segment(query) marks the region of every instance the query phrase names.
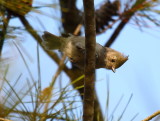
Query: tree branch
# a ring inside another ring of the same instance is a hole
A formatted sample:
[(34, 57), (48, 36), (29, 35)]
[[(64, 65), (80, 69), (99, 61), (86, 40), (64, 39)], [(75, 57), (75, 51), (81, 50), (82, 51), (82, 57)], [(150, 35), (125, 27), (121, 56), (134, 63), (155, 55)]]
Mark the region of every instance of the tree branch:
[(110, 38), (105, 45), (106, 47), (110, 47), (115, 41), (115, 40), (120, 33), (121, 31), (125, 26), (128, 22), (130, 20), (131, 16), (130, 17), (121, 21), (121, 22), (116, 29)]
[[(76, 4), (76, 0), (59, 0), (60, 5), (61, 9), (61, 15), (62, 15), (61, 17), (63, 21), (62, 25), (63, 25), (65, 31), (63, 32), (68, 33), (73, 33), (77, 27), (78, 25), (78, 24), (82, 23), (82, 17), (81, 12), (77, 9)], [(78, 35), (79, 35), (81, 31), (79, 31)]]
[(149, 121), (153, 118), (159, 115), (160, 115), (160, 110), (156, 112), (149, 116), (143, 120), (141, 121)]
[(0, 118), (0, 121), (11, 121), (13, 120), (9, 120), (4, 118)]
[(85, 51), (86, 49), (85, 56), (85, 73), (84, 90), (84, 96), (83, 117), (83, 121), (93, 121), (94, 113), (94, 95), (95, 77), (95, 50), (96, 42), (95, 35), (96, 37), (95, 20), (94, 4), (94, 0), (83, 0), (84, 10), (85, 28)]
[(147, 1), (145, 0), (140, 0), (142, 1), (137, 0), (130, 9), (124, 12), (122, 16), (121, 15), (122, 20), (112, 35), (105, 45), (106, 47), (110, 47), (115, 41), (115, 40), (120, 33), (121, 31), (129, 21), (132, 17), (139, 9), (139, 7), (143, 6), (143, 2)]

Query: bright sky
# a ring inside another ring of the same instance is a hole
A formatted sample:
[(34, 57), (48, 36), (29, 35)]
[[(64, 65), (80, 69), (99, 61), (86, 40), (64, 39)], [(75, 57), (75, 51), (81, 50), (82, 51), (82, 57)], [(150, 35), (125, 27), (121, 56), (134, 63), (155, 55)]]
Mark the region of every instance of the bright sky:
[[(115, 114), (116, 114), (117, 118), (123, 110), (124, 106), (127, 102), (131, 94), (134, 94), (131, 101), (122, 120), (127, 121), (131, 119), (136, 113), (140, 113), (134, 121), (139, 121), (150, 115), (160, 109), (160, 96), (159, 98), (160, 90), (159, 86), (160, 84), (160, 76), (159, 71), (160, 63), (160, 58), (159, 54), (160, 50), (160, 42), (159, 40), (160, 36), (155, 28), (144, 29), (144, 31), (140, 31), (135, 25), (131, 24), (134, 21), (130, 21), (130, 22), (124, 29), (118, 37), (112, 47), (113, 48), (125, 54), (125, 55), (129, 55), (129, 60), (121, 68), (117, 69), (116, 73), (105, 69), (97, 69), (96, 89), (98, 93), (103, 111), (105, 112), (105, 108), (107, 95), (107, 80), (109, 80), (110, 102), (109, 113), (111, 113), (121, 96), (123, 95), (122, 101)], [(42, 83), (44, 87), (48, 86), (47, 82), (51, 80), (52, 76), (55, 72), (57, 67), (51, 59), (41, 50), (40, 52), (42, 76)], [(25, 41), (24, 45), (28, 52), (32, 58), (31, 62), (27, 57), (29, 65), (32, 71), (35, 72), (34, 77), (37, 77), (36, 71), (37, 71), (35, 58), (36, 52), (36, 42), (33, 41), (33, 38), (24, 33), (25, 37)], [(60, 23), (58, 20), (54, 20), (48, 17), (41, 15), (40, 19), (46, 28), (44, 29), (58, 35), (59, 35), (59, 29)], [(110, 36), (113, 31), (108, 31), (98, 36), (97, 37), (97, 42), (103, 45)], [(36, 16), (40, 15), (36, 15), (34, 16), (29, 16), (28, 18), (33, 25), (35, 25), (35, 28), (40, 31), (45, 31), (40, 26), (38, 22), (32, 22), (37, 20)], [(17, 59), (17, 63), (16, 61), (12, 66), (17, 68), (21, 59)], [(18, 19), (13, 19), (10, 24), (15, 24), (19, 25)], [(45, 12), (51, 15), (51, 11), (45, 7)], [(82, 8), (82, 4), (80, 0), (78, 2), (79, 8)], [(99, 4), (102, 1), (96, 0), (95, 5)], [(59, 10), (52, 11), (56, 16)], [(63, 73), (63, 79), (68, 80), (68, 79)], [(22, 65), (19, 69), (20, 70), (25, 68)], [(58, 18), (61, 16), (59, 15), (56, 17)], [(55, 22), (55, 24), (52, 23)]]

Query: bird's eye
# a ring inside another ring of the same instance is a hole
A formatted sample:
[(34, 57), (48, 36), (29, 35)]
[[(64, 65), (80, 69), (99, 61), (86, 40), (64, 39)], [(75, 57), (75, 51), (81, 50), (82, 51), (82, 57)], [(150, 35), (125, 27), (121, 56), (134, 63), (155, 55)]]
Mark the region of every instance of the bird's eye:
[(115, 59), (112, 59), (111, 62), (115, 62)]

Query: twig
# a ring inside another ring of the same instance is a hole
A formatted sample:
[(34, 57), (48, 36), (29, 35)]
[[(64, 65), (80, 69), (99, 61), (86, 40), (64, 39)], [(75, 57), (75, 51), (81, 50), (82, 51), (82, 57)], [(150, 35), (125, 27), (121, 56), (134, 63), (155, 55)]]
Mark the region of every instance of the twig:
[(157, 116), (160, 115), (160, 110), (156, 112), (149, 116), (143, 120), (141, 121), (148, 121)]
[(0, 121), (11, 121), (13, 120), (3, 119), (5, 118), (0, 118)]
[(94, 113), (94, 99), (95, 99), (94, 95), (95, 77), (95, 50), (96, 42), (95, 35), (96, 37), (95, 18), (94, 1), (95, 0), (83, 0), (84, 10), (85, 29), (85, 51), (85, 68), (84, 73), (85, 71), (84, 91), (84, 96), (83, 113), (83, 121), (93, 121)]
[(82, 26), (82, 24), (78, 24), (74, 32), (73, 33), (74, 35), (78, 35), (78, 33), (79, 33)]
[(139, 9), (138, 10), (139, 6), (140, 6), (144, 3), (142, 2), (145, 2), (145, 0), (141, 0), (140, 2), (137, 0), (133, 6), (132, 7), (132, 8), (123, 13), (123, 14), (121, 18), (122, 18), (122, 20), (112, 35), (105, 45), (106, 47), (110, 47), (115, 41), (115, 40), (120, 33), (121, 31), (129, 21), (132, 17)]
[(106, 47), (110, 47), (114, 42), (117, 37), (120, 33), (122, 29), (123, 29), (130, 19), (131, 17), (128, 18), (121, 21), (121, 22), (116, 29), (110, 38), (105, 45)]

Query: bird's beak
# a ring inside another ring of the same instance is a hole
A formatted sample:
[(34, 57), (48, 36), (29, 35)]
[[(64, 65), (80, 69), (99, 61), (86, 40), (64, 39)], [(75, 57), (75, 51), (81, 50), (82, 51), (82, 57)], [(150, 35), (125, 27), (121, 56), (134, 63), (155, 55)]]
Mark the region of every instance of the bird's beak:
[(113, 68), (112, 66), (112, 70), (115, 74), (116, 70), (114, 67)]

